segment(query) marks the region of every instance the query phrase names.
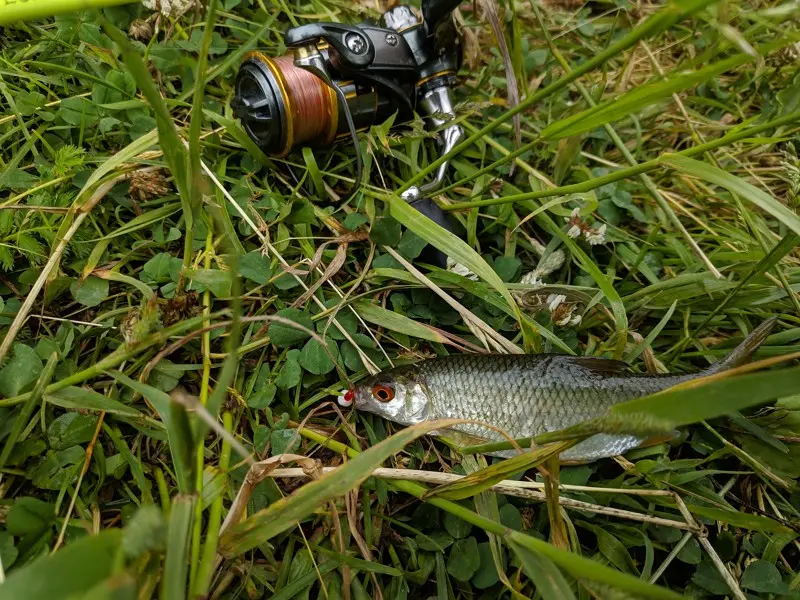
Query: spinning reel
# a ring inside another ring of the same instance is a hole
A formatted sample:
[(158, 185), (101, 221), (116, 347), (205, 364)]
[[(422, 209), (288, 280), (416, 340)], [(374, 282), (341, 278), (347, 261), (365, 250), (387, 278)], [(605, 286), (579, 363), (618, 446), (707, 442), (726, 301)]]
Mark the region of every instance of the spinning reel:
[[(233, 108), (247, 134), (269, 155), (282, 156), (303, 145), (323, 147), (349, 136), (356, 148), (357, 174), (353, 191), (361, 184), (363, 166), (356, 133), (397, 113), (396, 124), (408, 122), (417, 112), (425, 117), (429, 126), (438, 130), (437, 138), (442, 154), (449, 152), (463, 137), (463, 129), (455, 123), (452, 92), (456, 74), (461, 64), (462, 50), (452, 15), (461, 0), (423, 0), (420, 13), (405, 5), (396, 6), (383, 14), (379, 23), (369, 22), (356, 26), (325, 22), (308, 24), (290, 29), (285, 33), (285, 43), (293, 54), (272, 58), (258, 51), (248, 54), (237, 76)], [(428, 197), (442, 184), (448, 165), (445, 161), (430, 182), (407, 189), (402, 195), (405, 200), (441, 225), (453, 229), (443, 213)]]

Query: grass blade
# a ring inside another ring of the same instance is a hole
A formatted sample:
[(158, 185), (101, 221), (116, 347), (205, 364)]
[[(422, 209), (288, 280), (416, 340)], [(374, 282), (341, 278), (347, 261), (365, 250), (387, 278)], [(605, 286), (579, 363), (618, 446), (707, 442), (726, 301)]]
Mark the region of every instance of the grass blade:
[(143, 417), (139, 411), (120, 402), (92, 390), (80, 387), (71, 386), (46, 395), (44, 400), (53, 405), (72, 410), (101, 411), (133, 418)]
[(165, 159), (169, 167), (182, 200), (188, 199), (190, 195), (189, 184), (187, 176), (186, 154), (166, 105), (154, 83), (140, 54), (128, 40), (126, 36), (104, 18), (99, 18), (108, 36), (118, 44), (121, 50), (123, 60), (154, 112), (157, 125), (159, 143)]
[(412, 207), (398, 196), (393, 194), (381, 197), (389, 203), (392, 216), (407, 228), (457, 262), (464, 265), (499, 292), (502, 297), (515, 314), (518, 322), (523, 326), (523, 334), (530, 328), (522, 317), (520, 310), (503, 281), (478, 253), (465, 242)]
[(167, 536), (167, 546), (162, 585), (162, 596), (164, 600), (185, 600), (187, 596), (187, 584), (189, 560), (189, 545), (190, 535), (196, 498), (192, 496), (180, 495), (173, 500), (170, 515)]
[(800, 235), (800, 217), (794, 212), (782, 204), (775, 198), (738, 177), (706, 163), (674, 154), (668, 154), (659, 159), (663, 164), (670, 166), (682, 172), (720, 186), (748, 201), (770, 214), (795, 233)]
[(119, 382), (129, 387), (140, 394), (145, 397), (150, 404), (158, 413), (163, 423), (169, 427), (171, 419), (170, 408), (171, 401), (168, 394), (158, 389), (138, 381), (132, 379), (120, 372), (114, 371), (108, 371), (108, 374)]
[[(617, 571), (598, 562), (558, 548), (544, 541), (520, 532), (511, 530), (501, 524), (486, 518), (450, 500), (433, 496), (426, 501), (484, 530), (503, 537), (507, 543), (512, 542), (527, 549), (537, 552), (549, 559), (555, 564), (575, 577), (595, 581), (646, 598), (669, 600), (676, 600), (682, 596), (664, 588), (649, 584), (633, 576)], [(424, 486), (408, 481), (394, 481), (391, 486), (422, 499), (428, 493)]]
[(334, 559), (330, 559), (316, 566), (316, 568), (306, 573), (282, 587), (275, 595), (271, 596), (271, 600), (288, 600), (298, 597), (302, 597), (301, 592), (311, 587), (319, 577), (328, 573), (341, 566), (342, 563)]
[[(559, 140), (591, 131), (603, 125), (634, 113), (668, 98), (674, 93), (697, 86), (713, 79), (726, 72), (757, 59), (750, 54), (742, 53), (707, 66), (697, 71), (686, 74), (681, 73), (656, 83), (639, 87), (624, 95), (551, 124), (540, 133), (543, 140)], [(788, 40), (779, 40), (762, 48), (762, 54), (766, 54), (792, 42)]]
[(267, 541), (276, 535), (293, 527), (297, 521), (305, 518), (321, 505), (352, 490), (368, 478), (371, 472), (390, 456), (400, 451), (405, 445), (435, 429), (448, 427), (460, 423), (460, 420), (443, 420), (423, 423), (403, 430), (365, 451), (349, 462), (334, 474), (330, 473), (296, 491), (292, 495), (282, 499), (237, 525), (233, 526), (220, 540), (220, 552), (226, 556), (235, 556)]
[[(647, 583), (635, 577), (615, 570), (600, 563), (571, 552), (559, 549), (545, 541), (523, 533), (512, 530), (498, 522), (480, 515), (456, 502), (440, 497), (426, 497), (429, 491), (425, 486), (413, 481), (394, 480), (389, 483), (390, 487), (418, 498), (459, 518), (487, 532), (501, 537), (507, 542), (512, 541), (525, 548), (539, 553), (549, 559), (560, 568), (576, 577), (608, 585), (644, 598), (675, 600), (683, 596), (664, 588)], [(367, 452), (362, 453), (304, 428), (303, 435), (341, 453), (345, 453), (355, 460)]]
[(133, 0), (48, 0), (37, 2), (14, 2), (7, 0), (0, 0), (0, 26), (19, 22), (32, 21), (52, 16), (61, 15), (92, 8), (101, 8), (133, 3)]
[(425, 340), (441, 343), (448, 343), (447, 339), (430, 327), (409, 318), (399, 313), (391, 311), (365, 300), (355, 301), (354, 306), (358, 312), (366, 321), (387, 329)]
[(509, 538), (507, 542), (519, 559), (525, 572), (535, 584), (538, 592), (544, 600), (574, 600), (575, 596), (571, 587), (561, 572), (552, 561), (534, 550), (528, 548)]
[(104, 177), (120, 167), (127, 162), (131, 161), (138, 155), (144, 152), (149, 148), (158, 142), (158, 133), (156, 129), (131, 142), (130, 144), (104, 161), (92, 174), (81, 189), (78, 196), (79, 199), (89, 195), (94, 188)]
[(800, 387), (800, 366), (776, 371), (753, 373), (736, 376), (727, 376), (723, 373), (690, 381), (656, 394), (622, 403), (612, 407), (610, 414), (622, 416), (626, 415), (643, 414), (672, 423), (674, 427), (679, 427), (729, 414), (735, 411), (761, 404), (780, 397), (795, 394)]
[(327, 548), (320, 546), (315, 546), (314, 550), (319, 552), (333, 559), (339, 564), (343, 564), (362, 571), (382, 574), (393, 577), (402, 577), (404, 572), (399, 569), (371, 561), (360, 559), (333, 551)]
[[(674, 428), (671, 422), (640, 413), (622, 416), (610, 412), (605, 415), (554, 431), (542, 433), (532, 437), (515, 440), (516, 444), (524, 448), (529, 447), (534, 443), (539, 444), (548, 444), (570, 440), (581, 440), (593, 435), (602, 433), (614, 435), (632, 435), (644, 438), (669, 432)], [(509, 441), (501, 441), (475, 445), (462, 448), (461, 452), (465, 454), (485, 453), (515, 448)]]
[(119, 283), (124, 283), (130, 285), (138, 290), (142, 295), (144, 299), (148, 301), (153, 299), (155, 295), (153, 291), (148, 285), (133, 277), (112, 270), (102, 269), (91, 272), (93, 276), (111, 281), (115, 281)]
[[(472, 208), (522, 202), (527, 200), (584, 193), (595, 190), (605, 185), (658, 169), (664, 165), (660, 157), (632, 167), (624, 168), (599, 177), (595, 177), (584, 182), (529, 192), (494, 198), (453, 203), (444, 207), (445, 211), (458, 211)], [(690, 158), (734, 143), (752, 138), (760, 133), (796, 122), (800, 119), (800, 109), (749, 128), (739, 128), (715, 140), (686, 149), (676, 155)], [(505, 160), (500, 160), (485, 168), (487, 171), (502, 164)], [(760, 145), (764, 143), (763, 139), (755, 138), (754, 143)], [(469, 180), (466, 179), (452, 185), (457, 186)], [(475, 172), (475, 175), (486, 171), (482, 169)]]
[(564, 88), (570, 83), (611, 59), (618, 56), (627, 49), (633, 46), (641, 40), (654, 36), (713, 3), (713, 0), (675, 0), (651, 16), (604, 50), (578, 66), (569, 74), (564, 76), (541, 90), (531, 95), (514, 108), (510, 110), (457, 145), (449, 152), (431, 163), (406, 182), (400, 192), (404, 191), (434, 171), (446, 160), (450, 159), (498, 127), (498, 126)]
[(735, 527), (768, 533), (786, 533), (792, 530), (773, 519), (754, 514), (750, 514), (734, 510), (700, 505), (692, 503), (686, 503), (687, 507), (691, 513), (698, 516), (716, 521), (727, 523)]
[(189, 426), (187, 414), (184, 408), (171, 401), (168, 394), (152, 386), (133, 380), (122, 373), (109, 370), (108, 375), (144, 396), (155, 409), (166, 427), (170, 443), (169, 448), (179, 487), (183, 493), (187, 493), (193, 489), (194, 479), (192, 475), (195, 464), (192, 457), (191, 427)]
[[(504, 563), (504, 553), (502, 547), (502, 541), (500, 537), (491, 533), (487, 533), (494, 566), (499, 579), (511, 593), (513, 597), (522, 600), (526, 597), (516, 591), (505, 572)], [(483, 517), (496, 521), (500, 521), (500, 514), (497, 494), (485, 490), (473, 497), (476, 512)], [(487, 466), (486, 458), (482, 457), (477, 457), (466, 455), (460, 463), (467, 473), (471, 474)]]
[(693, 338), (697, 336), (715, 316), (729, 304), (745, 286), (771, 269), (779, 264), (781, 260), (797, 246), (798, 235), (792, 232), (788, 234), (767, 253), (751, 270), (748, 274), (739, 281), (736, 285), (713, 309), (709, 314), (707, 314), (701, 324), (695, 329)]
[(58, 353), (52, 353), (43, 369), (31, 394), (16, 416), (13, 426), (4, 445), (0, 458), (0, 467), (4, 467), (22, 431), (26, 427), (37, 404), (43, 396), (45, 389), (49, 384), (54, 374), (58, 361)]
[(59, 598), (80, 597), (96, 585), (110, 576), (118, 558), (122, 533), (120, 529), (110, 529), (93, 536), (88, 536), (71, 543), (55, 554), (48, 554), (11, 573), (4, 583), (0, 584), (0, 600), (50, 600)]
[(632, 363), (650, 346), (670, 320), (674, 312), (677, 305), (677, 300), (671, 304), (668, 310), (656, 326), (651, 331), (645, 339), (643, 339), (641, 343), (637, 344), (625, 358), (625, 362)]
[(439, 496), (453, 500), (458, 500), (471, 497), (491, 487), (497, 483), (513, 475), (527, 470), (541, 464), (550, 458), (559, 454), (575, 444), (578, 440), (570, 440), (547, 445), (499, 462), (478, 471), (474, 472), (463, 478), (456, 481), (438, 486), (429, 492), (428, 496)]

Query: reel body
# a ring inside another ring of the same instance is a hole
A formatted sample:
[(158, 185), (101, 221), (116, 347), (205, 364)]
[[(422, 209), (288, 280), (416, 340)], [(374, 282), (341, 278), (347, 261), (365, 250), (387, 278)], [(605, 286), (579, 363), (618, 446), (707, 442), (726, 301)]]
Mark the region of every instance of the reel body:
[[(238, 73), (232, 106), (245, 131), (268, 154), (282, 157), (301, 145), (328, 146), (349, 133), (357, 149), (357, 188), (361, 178), (361, 160), (356, 133), (397, 113), (396, 124), (407, 122), (417, 112), (427, 117), (429, 126), (437, 128), (440, 150), (446, 154), (463, 136), (462, 127), (452, 122), (455, 117), (451, 88), (461, 61), (461, 45), (451, 13), (461, 0), (422, 0), (421, 17), (406, 5), (397, 6), (384, 13), (379, 24), (367, 23), (357, 26), (334, 23), (313, 23), (289, 29), (285, 34), (285, 42), (293, 54), (274, 58), (255, 52), (248, 54)], [(410, 188), (402, 195), (410, 202), (420, 201), (440, 186), (448, 167), (445, 162), (430, 183)]]

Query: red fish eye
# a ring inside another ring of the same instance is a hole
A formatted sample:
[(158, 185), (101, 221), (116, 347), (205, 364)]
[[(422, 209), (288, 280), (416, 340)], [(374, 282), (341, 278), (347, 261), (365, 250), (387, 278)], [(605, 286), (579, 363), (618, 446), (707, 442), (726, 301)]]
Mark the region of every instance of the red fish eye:
[(394, 390), (387, 385), (383, 384), (375, 384), (372, 390), (373, 396), (377, 399), (382, 402), (386, 402), (391, 401), (394, 397)]
[(353, 401), (355, 394), (354, 390), (352, 389), (348, 389), (343, 396), (345, 401), (349, 403)]

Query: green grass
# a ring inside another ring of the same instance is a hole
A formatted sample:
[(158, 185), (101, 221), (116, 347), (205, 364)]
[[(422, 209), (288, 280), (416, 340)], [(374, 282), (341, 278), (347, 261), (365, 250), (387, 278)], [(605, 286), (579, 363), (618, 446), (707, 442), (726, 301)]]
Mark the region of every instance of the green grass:
[[(464, 225), (464, 240), (419, 217), (396, 194), (431, 175), (442, 159), (418, 125), (392, 130), (379, 124), (361, 135), (366, 177), (362, 192), (342, 204), (356, 169), (350, 145), (296, 152), (281, 160), (264, 156), (244, 134), (230, 111), (233, 77), (244, 53), (255, 48), (277, 56), (286, 27), (319, 19), (352, 23), (377, 14), (374, 2), (219, 0), (177, 16), (157, 16), (137, 3), (0, 26), (0, 576), (0, 599), (383, 598), (800, 598), (800, 372), (789, 364), (800, 351), (800, 273), (798, 199), (800, 188), (800, 9), (778, 1), (714, 4), (706, 0), (655, 3), (496, 2), (509, 51), (507, 69), (490, 25), (465, 2), (460, 15), (468, 42), (455, 98), (467, 138), (453, 151), (451, 171), (437, 202)], [(373, 416), (339, 409), (334, 398), (350, 382), (390, 365), (446, 353), (492, 350), (566, 353), (623, 359), (640, 372), (696, 371), (725, 355), (746, 333), (774, 314), (780, 323), (757, 354), (761, 367), (629, 404), (545, 441), (566, 440), (512, 461), (495, 461), (424, 434), (435, 425), (402, 428)], [(673, 425), (683, 428), (679, 439), (585, 466), (557, 466), (550, 454), (595, 430), (658, 432)], [(478, 276), (477, 281), (424, 265), (426, 243), (442, 249)], [(517, 108), (506, 106), (508, 72), (514, 72), (522, 100)], [(20, 19), (54, 15), (43, 1)], [(585, 235), (603, 224), (606, 239), (592, 246)], [(519, 281), (534, 270), (544, 282), (542, 290)], [(513, 116), (520, 116), (522, 146), (514, 144)], [(549, 295), (562, 293), (567, 301), (551, 313)]]

